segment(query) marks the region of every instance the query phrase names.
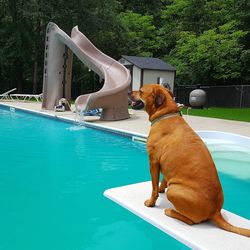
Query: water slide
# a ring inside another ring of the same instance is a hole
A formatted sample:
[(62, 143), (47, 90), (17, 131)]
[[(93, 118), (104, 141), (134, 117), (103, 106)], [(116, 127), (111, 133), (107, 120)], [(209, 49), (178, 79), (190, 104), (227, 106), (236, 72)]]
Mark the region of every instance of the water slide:
[(71, 99), (71, 80), (73, 53), (89, 68), (99, 75), (104, 80), (104, 84), (101, 90), (93, 93), (79, 96), (75, 102), (76, 112), (82, 112), (96, 108), (102, 108), (102, 114), (100, 119), (105, 120), (120, 120), (129, 118), (127, 93), (130, 82), (130, 73), (126, 68), (115, 60), (101, 52), (89, 41), (87, 37), (79, 31), (77, 26), (73, 28), (70, 37), (55, 24), (51, 22), (47, 26), (45, 49), (43, 88), (43, 99), (42, 108), (44, 109), (53, 110), (55, 105), (57, 105), (59, 100), (63, 97), (70, 101)]

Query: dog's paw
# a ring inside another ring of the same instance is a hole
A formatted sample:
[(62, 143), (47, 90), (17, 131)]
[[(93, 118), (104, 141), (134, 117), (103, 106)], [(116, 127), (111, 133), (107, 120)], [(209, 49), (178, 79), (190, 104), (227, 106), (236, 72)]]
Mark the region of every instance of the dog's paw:
[(165, 188), (163, 188), (159, 187), (159, 191), (157, 192), (161, 193), (165, 193)]
[(164, 212), (166, 216), (170, 216), (171, 218), (171, 215), (172, 209), (168, 208), (167, 207), (164, 211)]
[(150, 207), (154, 207), (155, 206), (155, 202), (150, 199), (149, 199), (145, 201), (144, 204), (145, 206)]

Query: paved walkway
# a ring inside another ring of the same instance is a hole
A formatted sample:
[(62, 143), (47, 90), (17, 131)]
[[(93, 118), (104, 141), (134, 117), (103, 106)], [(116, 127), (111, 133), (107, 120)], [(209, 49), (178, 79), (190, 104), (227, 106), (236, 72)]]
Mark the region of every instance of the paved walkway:
[[(194, 130), (210, 130), (228, 132), (250, 137), (250, 123), (246, 122), (233, 121), (213, 118), (209, 118), (193, 116), (186, 116), (185, 114), (184, 118), (188, 123)], [(94, 123), (106, 126), (113, 129), (120, 129), (125, 130), (136, 133), (144, 134), (148, 134), (150, 128), (150, 124), (146, 112), (142, 111), (136, 111), (132, 110), (130, 119), (119, 121), (99, 121), (99, 117), (86, 117), (86, 120)], [(47, 111), (41, 109), (41, 103), (29, 102), (4, 102), (0, 102), (0, 103), (13, 106), (18, 108), (27, 109), (33, 110), (41, 112), (45, 112), (53, 115), (65, 117), (69, 119), (75, 120), (76, 116), (75, 113), (69, 111), (60, 113), (61, 112)]]

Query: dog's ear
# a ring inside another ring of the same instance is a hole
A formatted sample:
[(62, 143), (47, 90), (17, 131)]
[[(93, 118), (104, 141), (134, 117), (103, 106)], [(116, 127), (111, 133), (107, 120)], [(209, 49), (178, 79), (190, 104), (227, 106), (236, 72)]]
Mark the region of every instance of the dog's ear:
[(157, 93), (155, 95), (155, 107), (157, 108), (161, 106), (165, 101), (166, 97), (162, 91), (157, 91)]

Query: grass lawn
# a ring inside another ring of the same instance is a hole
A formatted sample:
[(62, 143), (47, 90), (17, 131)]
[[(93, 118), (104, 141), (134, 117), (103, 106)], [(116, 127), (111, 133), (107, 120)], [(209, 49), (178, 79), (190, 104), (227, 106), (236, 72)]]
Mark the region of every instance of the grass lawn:
[[(197, 116), (210, 117), (223, 119), (232, 120), (243, 121), (250, 122), (250, 108), (224, 108), (210, 107), (212, 108), (196, 109), (189, 109), (188, 112), (189, 115)], [(183, 108), (181, 109), (183, 114), (187, 114), (187, 109)]]

